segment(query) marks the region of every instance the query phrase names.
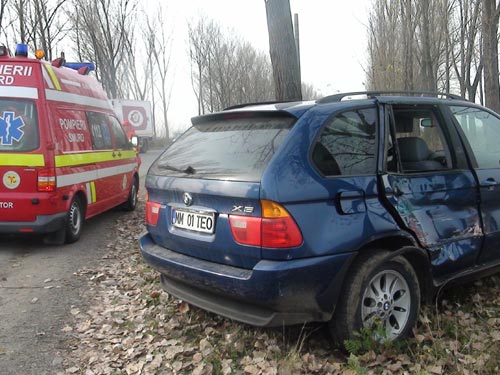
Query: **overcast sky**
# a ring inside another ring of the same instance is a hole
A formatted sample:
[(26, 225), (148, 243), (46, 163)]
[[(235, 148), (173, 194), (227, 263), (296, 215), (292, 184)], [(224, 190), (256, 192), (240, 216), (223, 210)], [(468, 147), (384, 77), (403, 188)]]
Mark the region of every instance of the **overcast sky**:
[[(364, 90), (365, 73), (363, 69), (366, 65), (367, 31), (366, 32), (367, 15), (371, 2), (366, 0), (290, 0), (292, 15), (298, 12), (299, 18), (302, 81), (313, 84), (323, 95), (339, 92)], [(187, 128), (190, 124), (189, 118), (197, 114), (196, 100), (190, 82), (187, 37), (187, 22), (195, 20), (202, 14), (219, 22), (223, 28), (231, 29), (258, 49), (266, 52), (270, 51), (264, 0), (184, 0), (167, 3), (168, 18), (172, 20), (174, 43), (172, 54), (172, 71), (175, 75), (169, 114), (171, 130)]]

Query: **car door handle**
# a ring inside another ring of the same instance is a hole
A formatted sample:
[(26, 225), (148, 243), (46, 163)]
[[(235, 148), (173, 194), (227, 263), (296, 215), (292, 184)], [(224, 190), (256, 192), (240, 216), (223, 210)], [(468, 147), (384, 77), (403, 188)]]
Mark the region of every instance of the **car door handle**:
[(481, 186), (494, 186), (498, 185), (498, 183), (493, 177), (489, 177), (481, 182)]

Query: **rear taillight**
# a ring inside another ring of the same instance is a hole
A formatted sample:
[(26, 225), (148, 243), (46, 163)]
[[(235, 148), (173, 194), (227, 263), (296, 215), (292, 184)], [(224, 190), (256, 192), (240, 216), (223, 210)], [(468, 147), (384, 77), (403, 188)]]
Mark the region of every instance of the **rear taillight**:
[(50, 168), (48, 169), (42, 169), (38, 171), (37, 186), (37, 190), (40, 192), (54, 192), (56, 189), (56, 178), (55, 169)]
[(229, 218), (232, 233), (235, 241), (241, 244), (253, 246), (261, 246), (261, 240), (262, 242), (261, 234), (262, 218), (258, 217), (241, 216), (235, 215), (230, 215)]
[(300, 230), (295, 222), (284, 207), (274, 202), (261, 200), (262, 212), (262, 217), (256, 217), (233, 215), (229, 216), (230, 227), (235, 241), (241, 244), (253, 246), (260, 246), (268, 248), (287, 248), (299, 246), (303, 240)]
[(146, 204), (146, 223), (155, 227), (158, 223), (161, 204), (156, 202), (147, 201)]

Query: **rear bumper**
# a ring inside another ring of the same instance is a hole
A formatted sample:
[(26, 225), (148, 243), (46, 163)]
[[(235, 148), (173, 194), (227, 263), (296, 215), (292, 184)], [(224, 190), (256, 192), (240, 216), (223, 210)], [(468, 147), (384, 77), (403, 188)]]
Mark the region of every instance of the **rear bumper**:
[(6, 234), (23, 233), (49, 233), (54, 232), (64, 227), (66, 218), (66, 213), (64, 212), (51, 215), (39, 215), (35, 221), (29, 222), (0, 222), (0, 233)]
[(280, 326), (284, 324), (298, 324), (310, 321), (328, 321), (333, 313), (335, 304), (340, 293), (344, 277), (355, 253), (351, 253), (285, 261), (277, 261), (261, 260), (250, 270), (219, 264), (187, 256), (156, 245), (148, 233), (140, 238), (141, 251), (145, 261), (160, 272), (162, 285), (167, 292), (194, 305), (238, 321), (257, 326)]

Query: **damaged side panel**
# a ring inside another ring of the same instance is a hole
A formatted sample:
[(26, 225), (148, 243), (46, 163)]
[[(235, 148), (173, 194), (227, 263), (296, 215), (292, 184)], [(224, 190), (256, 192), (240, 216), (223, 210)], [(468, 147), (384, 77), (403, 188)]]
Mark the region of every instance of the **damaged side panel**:
[(472, 172), (460, 170), (441, 173), (430, 173), (415, 175), (389, 175), (386, 180), (394, 194), (389, 200), (403, 223), (409, 230), (413, 232), (423, 247), (429, 250), (432, 263), (433, 273), (441, 278), (449, 276), (463, 268), (473, 266), (481, 248), (483, 237), (481, 222), (477, 199), (477, 187)]

